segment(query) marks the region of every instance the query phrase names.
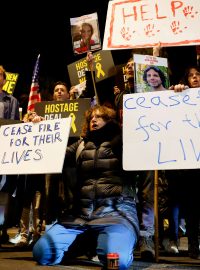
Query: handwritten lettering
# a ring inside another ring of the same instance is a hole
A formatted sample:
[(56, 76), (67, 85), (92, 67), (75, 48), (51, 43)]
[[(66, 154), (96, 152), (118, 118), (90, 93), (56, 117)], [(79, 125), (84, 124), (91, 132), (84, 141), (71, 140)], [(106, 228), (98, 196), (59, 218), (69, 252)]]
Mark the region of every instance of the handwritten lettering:
[(146, 136), (143, 140), (144, 141), (145, 141), (149, 140), (150, 136), (149, 132), (151, 131), (154, 132), (158, 132), (162, 129), (166, 130), (167, 131), (169, 129), (170, 125), (172, 122), (171, 120), (167, 120), (169, 121), (163, 123), (159, 121), (154, 123), (152, 122), (151, 121), (148, 125), (148, 121), (147, 119), (147, 124), (142, 123), (143, 118), (144, 119), (146, 120), (146, 116), (144, 115), (138, 119), (138, 128), (136, 125), (136, 131), (143, 131)]
[(198, 29), (200, 12), (200, 7), (197, 0), (167, 0), (163, 1), (151, 0), (142, 0), (138, 1), (128, 0), (123, 0), (121, 1), (110, 1), (109, 3), (107, 15), (106, 27), (104, 35), (103, 50), (116, 49), (153, 47), (160, 42), (163, 46), (178, 45), (198, 45), (200, 41), (199, 37), (200, 31), (198, 31), (194, 34), (193, 29)]
[(161, 96), (153, 96), (153, 97), (149, 95), (143, 96), (145, 95), (137, 96), (137, 98), (133, 97), (127, 98), (124, 103), (125, 108), (129, 110), (134, 110), (142, 108), (149, 109), (151, 109), (157, 107), (170, 107), (181, 106), (184, 104), (190, 106), (195, 106), (200, 105), (200, 99), (199, 101), (200, 96), (198, 91), (198, 95), (194, 97), (190, 97), (192, 96), (185, 94), (187, 95), (181, 96), (183, 95), (172, 95), (167, 97), (167, 100), (162, 98)]
[(31, 133), (32, 131), (32, 126), (28, 124), (26, 124), (24, 125), (19, 127), (17, 126), (9, 126), (4, 129), (3, 134), (4, 136), (19, 135), (24, 135), (28, 133)]
[[(181, 160), (186, 162), (189, 157), (198, 162), (200, 161), (200, 151), (195, 150), (199, 147), (199, 145), (196, 141), (195, 143), (194, 140), (190, 138), (186, 140), (180, 138), (177, 142), (176, 146), (177, 148), (172, 150), (174, 150), (169, 153), (169, 152), (167, 148), (168, 147), (167, 145), (163, 146), (164, 144), (163, 142), (159, 142), (158, 145), (158, 164), (173, 163), (175, 163)], [(162, 157), (165, 156), (165, 158)]]
[[(161, 91), (157, 92), (141, 93), (125, 95), (124, 99), (123, 114), (123, 137), (125, 166), (128, 170), (175, 169), (182, 169), (199, 168), (200, 158), (200, 143), (199, 139), (200, 133), (200, 96), (199, 94), (200, 88), (193, 88), (182, 92), (183, 93), (175, 93), (172, 91)], [(136, 152), (140, 153), (138, 158), (133, 162), (132, 156)]]
[(40, 149), (30, 150), (31, 149), (27, 150), (23, 150), (22, 152), (17, 152), (15, 151), (11, 153), (4, 152), (1, 162), (1, 164), (11, 163), (11, 164), (15, 163), (18, 164), (24, 161), (28, 161), (33, 160), (38, 161), (42, 159), (43, 157), (43, 156)]
[(62, 140), (60, 136), (60, 132), (56, 132), (55, 134), (38, 135), (34, 135), (33, 138), (33, 142), (34, 146), (36, 145), (38, 146), (42, 144), (56, 143), (57, 141), (62, 142)]

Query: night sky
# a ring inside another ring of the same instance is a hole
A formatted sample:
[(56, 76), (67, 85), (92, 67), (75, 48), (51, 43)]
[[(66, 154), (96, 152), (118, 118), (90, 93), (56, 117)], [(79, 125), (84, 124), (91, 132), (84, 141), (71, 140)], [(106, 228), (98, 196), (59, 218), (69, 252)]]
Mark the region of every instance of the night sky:
[(19, 73), (19, 78), (13, 95), (18, 96), (20, 93), (29, 92), (34, 65), (38, 54), (40, 53), (40, 76), (45, 84), (41, 87), (47, 87), (49, 81), (63, 80), (69, 82), (67, 69), (67, 65), (84, 57), (86, 55), (76, 56), (73, 55), (70, 27), (70, 17), (77, 17), (95, 12), (98, 14), (100, 32), (102, 43), (107, 12), (108, 0), (97, 0), (93, 1), (89, 0), (83, 1), (77, 1), (54, 1), (45, 5), (42, 0), (39, 3), (31, 1), (27, 1), (27, 5), (22, 5), (18, 3), (12, 3), (8, 2), (5, 7), (1, 11), (2, 15), (1, 20), (1, 45), (0, 62), (5, 68), (9, 72)]
[[(92, 13), (97, 12), (102, 44), (109, 0), (91, 0), (63, 1), (57, 0), (55, 1), (49, 1), (45, 3), (42, 1), (25, 1), (26, 4), (22, 4), (18, 1), (12, 2), (1, 3), (1, 25), (0, 62), (5, 68), (9, 72), (19, 73), (19, 78), (15, 89), (14, 96), (18, 97), (21, 93), (29, 93), (30, 89), (31, 81), (33, 70), (37, 56), (40, 52), (40, 77), (41, 81), (40, 88), (41, 89), (50, 87), (50, 82), (60, 80), (70, 83), (67, 69), (67, 65), (80, 59), (86, 55), (74, 56), (72, 48), (72, 44), (70, 28), (70, 18)], [(180, 47), (167, 48), (168, 54), (168, 58), (172, 71), (172, 83), (177, 82), (186, 65), (195, 61), (195, 46), (191, 46), (186, 48)], [(112, 51), (114, 63), (119, 64), (125, 63), (130, 56), (130, 51), (126, 50), (119, 51)]]

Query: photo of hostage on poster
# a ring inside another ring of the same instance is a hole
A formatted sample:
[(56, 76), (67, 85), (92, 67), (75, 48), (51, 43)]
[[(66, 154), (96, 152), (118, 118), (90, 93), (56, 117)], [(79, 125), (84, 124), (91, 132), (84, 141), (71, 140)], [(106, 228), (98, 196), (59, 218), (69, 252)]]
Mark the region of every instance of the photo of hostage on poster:
[(77, 54), (81, 54), (85, 53), (89, 51), (93, 51), (100, 50), (101, 48), (100, 31), (99, 33), (98, 17), (97, 13), (91, 13), (93, 14), (84, 15), (80, 17), (70, 18), (71, 31), (72, 41), (73, 50), (75, 55)]
[(156, 91), (160, 91), (168, 89), (170, 84), (169, 79), (169, 74), (168, 63), (167, 58), (157, 57), (150, 55), (145, 55), (135, 54), (133, 55), (134, 63), (134, 76), (135, 84), (134, 82), (135, 91), (136, 93), (147, 92)]

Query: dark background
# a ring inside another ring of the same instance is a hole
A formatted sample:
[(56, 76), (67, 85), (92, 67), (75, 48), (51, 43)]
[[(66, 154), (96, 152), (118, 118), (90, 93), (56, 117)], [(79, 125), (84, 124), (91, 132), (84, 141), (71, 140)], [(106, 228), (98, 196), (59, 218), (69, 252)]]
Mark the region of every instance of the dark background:
[[(63, 80), (70, 84), (67, 68), (67, 65), (84, 57), (86, 55), (74, 56), (72, 46), (70, 27), (70, 18), (92, 13), (97, 12), (102, 43), (107, 13), (108, 0), (97, 0), (57, 1), (50, 2), (25, 1), (24, 5), (18, 1), (1, 4), (1, 21), (0, 62), (5, 68), (9, 72), (19, 73), (19, 77), (14, 94), (17, 97), (23, 93), (29, 93), (30, 89), (31, 81), (33, 70), (37, 56), (40, 52), (40, 89), (50, 90), (52, 82), (59, 80)], [(195, 46), (190, 46), (186, 47), (171, 47), (163, 49), (168, 58), (171, 71), (170, 78), (171, 84), (178, 82), (184, 71), (185, 67), (191, 64), (196, 64), (196, 50)], [(112, 52), (114, 63), (118, 65), (126, 62), (131, 55), (131, 50), (118, 50)]]

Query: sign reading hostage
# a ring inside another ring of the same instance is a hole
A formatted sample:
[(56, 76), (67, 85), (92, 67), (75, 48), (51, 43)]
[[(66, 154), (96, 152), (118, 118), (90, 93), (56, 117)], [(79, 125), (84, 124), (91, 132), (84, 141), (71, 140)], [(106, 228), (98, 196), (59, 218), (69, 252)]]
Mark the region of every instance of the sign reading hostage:
[(47, 120), (58, 119), (67, 117), (71, 117), (72, 120), (71, 125), (70, 133), (69, 137), (79, 137), (84, 119), (84, 115), (85, 111), (89, 109), (91, 105), (90, 104), (90, 99), (89, 99), (83, 98), (85, 99), (78, 99), (63, 101), (48, 101), (40, 102), (35, 104), (35, 110), (38, 115), (42, 116)]

